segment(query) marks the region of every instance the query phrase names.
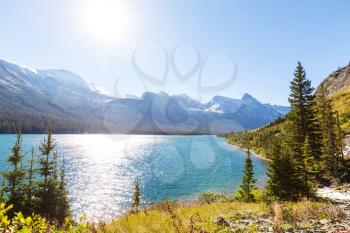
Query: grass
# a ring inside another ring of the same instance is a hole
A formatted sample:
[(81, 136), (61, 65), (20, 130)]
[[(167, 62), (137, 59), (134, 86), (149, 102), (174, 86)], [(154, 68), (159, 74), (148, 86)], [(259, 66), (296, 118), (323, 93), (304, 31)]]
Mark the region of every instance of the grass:
[[(115, 220), (99, 229), (98, 232), (118, 232), (129, 233), (133, 232), (144, 233), (148, 232), (157, 233), (187, 233), (224, 232), (231, 232), (228, 227), (219, 226), (213, 221), (219, 216), (224, 216), (225, 219), (235, 220), (247, 218), (248, 215), (252, 218), (269, 218), (274, 224), (274, 228), (279, 229), (287, 226), (291, 229), (301, 226), (307, 227), (310, 221), (324, 219), (332, 220), (337, 218), (341, 218), (341, 214), (336, 207), (326, 203), (304, 201), (302, 202), (292, 203), (266, 204), (262, 202), (256, 203), (228, 202), (223, 202), (207, 204), (194, 204), (190, 206), (181, 206), (171, 202), (165, 202), (158, 204), (150, 209), (134, 214), (126, 215)], [(252, 225), (247, 232), (258, 232), (257, 227)]]
[(334, 108), (335, 109), (339, 112), (340, 120), (342, 124), (342, 127), (346, 133), (350, 133), (350, 86), (348, 86), (343, 88), (331, 96)]
[(234, 213), (247, 212), (259, 216), (261, 216), (268, 212), (268, 208), (265, 204), (259, 203), (251, 204), (235, 202), (231, 203), (226, 203), (196, 204), (189, 206), (180, 206), (173, 203), (164, 202), (151, 209), (137, 214), (133, 214), (119, 218), (107, 225), (104, 232), (155, 232), (163, 233), (168, 232), (216, 232), (219, 230), (218, 226), (213, 221), (220, 215), (233, 215)]
[[(137, 213), (130, 213), (117, 218), (110, 222), (106, 223), (98, 223), (94, 224), (81, 222), (80, 224), (73, 224), (68, 221), (64, 226), (57, 227), (38, 215), (34, 215), (30, 217), (25, 217), (20, 213), (11, 218), (6, 214), (11, 207), (7, 207), (4, 203), (0, 204), (0, 232), (20, 232), (27, 233), (31, 232), (46, 233), (66, 233), (70, 232), (75, 233), (113, 233), (117, 232), (124, 233), (193, 233), (260, 232), (261, 227), (273, 228), (275, 232), (293, 232), (297, 229), (307, 229), (312, 223), (324, 220), (331, 222), (336, 222), (341, 219), (344, 219), (344, 215), (339, 208), (331, 204), (324, 202), (313, 202), (309, 201), (293, 202), (284, 202), (267, 204), (261, 201), (254, 203), (247, 203), (227, 200), (223, 201), (214, 200), (216, 202), (208, 203), (178, 204), (174, 202), (165, 201), (154, 205)], [(224, 218), (224, 222), (220, 221), (216, 221)], [(266, 221), (268, 225), (260, 223)]]

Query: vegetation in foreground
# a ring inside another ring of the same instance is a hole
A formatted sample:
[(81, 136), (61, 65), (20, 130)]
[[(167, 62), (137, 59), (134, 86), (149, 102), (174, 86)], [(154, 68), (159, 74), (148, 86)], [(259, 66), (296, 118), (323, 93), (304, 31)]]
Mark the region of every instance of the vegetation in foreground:
[(344, 215), (344, 211), (338, 206), (323, 202), (311, 202), (307, 201), (295, 202), (277, 202), (268, 204), (260, 201), (253, 203), (248, 203), (237, 201), (231, 201), (228, 199), (214, 198), (223, 195), (209, 194), (205, 194), (212, 198), (202, 203), (197, 203), (189, 205), (181, 205), (174, 202), (165, 201), (136, 213), (131, 213), (118, 218), (107, 224), (103, 223), (90, 224), (83, 221), (79, 224), (73, 225), (67, 222), (59, 228), (51, 224), (43, 218), (37, 215), (25, 217), (21, 214), (17, 214), (13, 218), (9, 218), (6, 214), (6, 210), (4, 204), (0, 205), (1, 230), (7, 229), (10, 232), (40, 232), (44, 233), (49, 232), (99, 232), (104, 233), (108, 232), (113, 233), (118, 232), (129, 233), (146, 233), (150, 232), (155, 233), (190, 233), (235, 232), (300, 232), (307, 230), (321, 232), (346, 232), (346, 227), (350, 227), (350, 223), (349, 216)]
[[(52, 137), (51, 129), (49, 126), (47, 136), (41, 142), (39, 148), (40, 153), (35, 155), (34, 148), (32, 148), (30, 161), (24, 161), (24, 153), (22, 150), (22, 137), (20, 133), (17, 133), (15, 143), (11, 149), (11, 153), (7, 158), (7, 162), (11, 165), (9, 170), (3, 172), (3, 179), (0, 198), (2, 202), (7, 203), (6, 208), (4, 205), (2, 214), (7, 213), (9, 217), (14, 217), (20, 219), (24, 216), (34, 216), (34, 219), (41, 219), (39, 215), (58, 225), (63, 224), (69, 216), (69, 205), (67, 197), (65, 179), (64, 168), (59, 164), (57, 152), (55, 150), (56, 144)], [(36, 215), (32, 213), (40, 214)]]

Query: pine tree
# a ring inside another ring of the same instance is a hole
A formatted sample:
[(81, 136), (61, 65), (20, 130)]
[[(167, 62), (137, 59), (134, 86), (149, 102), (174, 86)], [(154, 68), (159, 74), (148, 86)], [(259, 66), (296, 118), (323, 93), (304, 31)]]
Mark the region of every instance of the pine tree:
[(20, 211), (24, 208), (25, 204), (24, 194), (25, 184), (25, 172), (22, 167), (23, 158), (22, 149), (22, 138), (21, 133), (17, 132), (15, 144), (11, 149), (11, 153), (6, 160), (12, 165), (12, 170), (4, 173), (4, 176), (7, 181), (8, 193), (8, 203), (14, 205), (11, 211), (14, 213)]
[(64, 222), (65, 218), (69, 217), (69, 211), (70, 209), (68, 200), (67, 196), (66, 187), (65, 178), (64, 159), (61, 168), (59, 185), (58, 192), (59, 190), (58, 197), (58, 201), (57, 206), (58, 204), (57, 220), (60, 222)]
[(26, 211), (24, 211), (25, 213), (30, 214), (34, 212), (35, 211), (34, 208), (33, 198), (35, 194), (36, 188), (36, 187), (34, 183), (35, 168), (34, 170), (35, 155), (34, 148), (32, 148), (31, 153), (31, 158), (29, 162), (29, 166), (27, 174), (26, 196)]
[(52, 219), (56, 219), (57, 211), (58, 186), (56, 166), (56, 156), (54, 152), (54, 149), (56, 145), (55, 141), (52, 138), (52, 131), (49, 125), (48, 130), (47, 137), (43, 139), (41, 143), (39, 148), (41, 153), (39, 160), (39, 168), (40, 174), (43, 179), (39, 183), (38, 197), (38, 201), (39, 213), (45, 217)]
[(336, 130), (337, 124), (331, 101), (327, 98), (327, 94), (323, 84), (321, 84), (319, 90), (318, 94), (316, 98), (318, 118), (322, 134), (322, 140), (323, 144), (322, 153), (322, 157), (321, 170), (324, 175), (328, 179), (332, 177), (338, 177), (339, 163), (339, 157), (340, 151), (339, 146), (337, 140), (337, 135)]
[(244, 175), (242, 179), (242, 184), (240, 185), (240, 189), (238, 193), (239, 196), (238, 197), (239, 199), (245, 202), (254, 202), (255, 200), (255, 198), (252, 192), (256, 188), (255, 183), (256, 185), (256, 179), (254, 179), (254, 174), (252, 161), (250, 157), (250, 151), (248, 146), (247, 152), (247, 156), (245, 162)]
[[(305, 71), (300, 62), (299, 61), (294, 74), (294, 78), (290, 85), (291, 93), (289, 99), (291, 110), (287, 117), (286, 126), (287, 130), (286, 131), (288, 136), (287, 141), (294, 165), (295, 171), (296, 169), (295, 178), (299, 180), (295, 185), (301, 196), (309, 196), (312, 191), (308, 181), (304, 179), (308, 174), (310, 168), (315, 168), (320, 160), (321, 148), (321, 137), (315, 111), (313, 91), (310, 80), (306, 79)], [(307, 154), (313, 159), (312, 160), (304, 157), (303, 149), (306, 137), (309, 137), (309, 143), (310, 153)], [(313, 164), (308, 163), (309, 167), (305, 167), (305, 160), (315, 163)]]
[(134, 192), (132, 200), (132, 207), (133, 211), (138, 212), (139, 210), (140, 203), (141, 199), (141, 192), (140, 181), (138, 177), (135, 181), (134, 186)]
[(297, 200), (299, 197), (299, 191), (296, 187), (297, 182), (299, 182), (297, 176), (297, 172), (294, 166), (294, 163), (291, 156), (288, 150), (290, 148), (286, 146), (282, 138), (275, 138), (272, 142), (271, 150), (269, 156), (271, 160), (268, 167), (267, 175), (269, 179), (266, 186), (267, 196), (274, 199), (288, 201), (293, 200)]
[[(306, 172), (304, 174), (304, 180), (306, 184), (308, 187), (312, 187), (312, 183), (314, 182), (313, 177), (318, 177), (314, 174), (316, 174), (319, 172), (319, 168), (317, 164), (314, 163), (314, 159), (312, 154), (311, 145), (310, 141), (308, 136), (306, 136), (303, 148), (304, 167), (306, 168)], [(309, 194), (308, 192), (308, 196), (311, 196), (312, 192), (312, 189)]]

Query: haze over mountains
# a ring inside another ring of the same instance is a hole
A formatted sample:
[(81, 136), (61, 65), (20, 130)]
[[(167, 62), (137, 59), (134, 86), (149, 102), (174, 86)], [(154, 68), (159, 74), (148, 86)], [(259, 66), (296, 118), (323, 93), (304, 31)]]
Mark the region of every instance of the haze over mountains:
[(49, 121), (51, 123), (56, 133), (131, 133), (184, 134), (219, 133), (256, 128), (268, 123), (290, 111), (288, 107), (271, 105), (261, 103), (249, 94), (245, 94), (240, 100), (221, 96), (216, 96), (206, 103), (199, 102), (184, 94), (171, 96), (163, 92), (159, 93), (146, 92), (140, 97), (117, 98), (107, 94), (100, 88), (69, 71), (63, 70), (35, 70), (2, 60), (0, 60), (0, 132), (13, 132), (15, 127), (20, 128), (25, 133), (37, 133), (44, 132)]

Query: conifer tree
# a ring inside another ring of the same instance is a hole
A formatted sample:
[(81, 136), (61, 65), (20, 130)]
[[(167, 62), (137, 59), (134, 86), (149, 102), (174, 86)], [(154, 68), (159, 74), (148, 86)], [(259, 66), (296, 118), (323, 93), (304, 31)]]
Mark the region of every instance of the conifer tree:
[(69, 204), (67, 196), (66, 187), (65, 178), (64, 159), (61, 168), (59, 185), (58, 192), (58, 201), (57, 205), (58, 205), (57, 219), (59, 222), (63, 222), (67, 216), (68, 217), (69, 217), (69, 213), (70, 207), (69, 209)]
[(23, 211), (26, 212), (29, 214), (33, 213), (35, 211), (34, 208), (33, 198), (35, 194), (36, 188), (36, 187), (34, 183), (35, 168), (34, 170), (35, 155), (34, 148), (32, 148), (31, 153), (31, 158), (29, 162), (29, 166), (27, 174), (26, 196), (26, 207), (27, 211)]
[(316, 100), (317, 105), (318, 119), (320, 123), (320, 127), (322, 132), (322, 140), (323, 144), (322, 153), (322, 161), (321, 166), (322, 172), (328, 179), (332, 177), (337, 177), (338, 175), (339, 165), (338, 160), (340, 152), (339, 146), (337, 140), (337, 135), (336, 130), (337, 124), (331, 101), (327, 98), (327, 94), (323, 84), (321, 84), (319, 90)]
[[(287, 117), (286, 126), (287, 138), (290, 154), (293, 160), (295, 170), (295, 178), (299, 180), (295, 185), (301, 196), (309, 196), (312, 191), (308, 181), (304, 179), (308, 174), (310, 168), (314, 168), (320, 160), (321, 148), (321, 136), (318, 123), (315, 112), (313, 90), (310, 80), (306, 79), (305, 71), (300, 62), (299, 61), (294, 74), (294, 78), (290, 85), (291, 93), (289, 99), (291, 110)], [(307, 135), (309, 138), (309, 143), (310, 153), (307, 154), (313, 159), (312, 160), (304, 157), (303, 148)], [(309, 167), (305, 167), (305, 160), (315, 163), (313, 164), (308, 164)]]
[(267, 194), (269, 198), (286, 201), (295, 200), (299, 199), (299, 191), (296, 187), (296, 183), (298, 182), (297, 173), (292, 158), (288, 149), (281, 138), (275, 138), (272, 142), (272, 147), (269, 156), (270, 160), (267, 173), (268, 179), (269, 177), (266, 187)]
[(132, 201), (132, 207), (133, 211), (138, 212), (139, 210), (140, 203), (141, 199), (141, 192), (140, 181), (138, 177), (135, 181), (134, 186), (134, 191)]
[(25, 184), (25, 172), (22, 166), (23, 155), (22, 152), (22, 137), (19, 131), (18, 133), (17, 131), (15, 145), (11, 148), (11, 153), (6, 160), (12, 165), (12, 170), (5, 172), (4, 176), (7, 181), (8, 193), (8, 203), (14, 205), (11, 211), (14, 213), (20, 211), (24, 208), (25, 202), (24, 194)]
[[(318, 174), (319, 170), (319, 166), (318, 165), (314, 163), (314, 158), (312, 154), (311, 145), (310, 141), (308, 136), (306, 136), (303, 148), (304, 167), (306, 168), (306, 172), (304, 174), (304, 180), (306, 184), (308, 187), (312, 187), (312, 183), (316, 180), (313, 180), (314, 177), (316, 177), (318, 176), (314, 174)], [(309, 191), (311, 192), (306, 195), (311, 196), (311, 194), (313, 194), (312, 190)]]
[(239, 197), (238, 198), (243, 201), (246, 202), (254, 202), (255, 200), (255, 198), (252, 192), (256, 188), (255, 183), (256, 185), (256, 179), (254, 179), (254, 174), (252, 161), (250, 157), (250, 150), (248, 146), (247, 152), (247, 156), (245, 162), (244, 175), (242, 179), (242, 184), (240, 185), (240, 189), (238, 193)]
[(40, 174), (43, 179), (39, 182), (38, 193), (38, 201), (39, 213), (45, 217), (52, 219), (56, 219), (57, 215), (58, 183), (57, 179), (56, 162), (56, 156), (54, 152), (54, 149), (56, 145), (55, 141), (52, 138), (52, 131), (49, 125), (46, 138), (43, 139), (40, 145), (39, 149), (41, 153), (39, 160), (39, 168)]

